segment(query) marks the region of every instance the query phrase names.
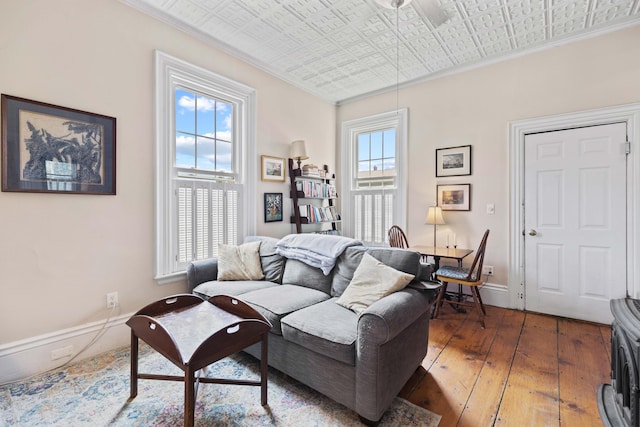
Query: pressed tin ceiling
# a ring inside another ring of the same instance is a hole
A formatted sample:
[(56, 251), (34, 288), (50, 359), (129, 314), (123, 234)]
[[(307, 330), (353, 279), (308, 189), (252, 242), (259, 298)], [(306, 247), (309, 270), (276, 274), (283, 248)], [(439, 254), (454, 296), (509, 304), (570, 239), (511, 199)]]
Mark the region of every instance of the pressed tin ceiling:
[[(319, 97), (337, 103), (414, 82), (436, 77), (451, 72), (569, 41), (589, 35), (640, 23), (640, 0), (415, 0), (397, 11), (382, 7), (373, 0), (120, 0), (135, 8), (174, 25), (231, 53)], [(435, 6), (450, 18), (436, 28), (431, 12)]]

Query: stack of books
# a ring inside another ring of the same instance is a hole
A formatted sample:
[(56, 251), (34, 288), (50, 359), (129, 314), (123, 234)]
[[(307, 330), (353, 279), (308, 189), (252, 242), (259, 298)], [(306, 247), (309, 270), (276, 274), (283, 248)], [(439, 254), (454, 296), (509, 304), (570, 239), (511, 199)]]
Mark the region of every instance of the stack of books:
[(318, 167), (318, 166), (312, 164), (302, 165), (302, 175), (307, 176), (320, 177), (320, 171)]

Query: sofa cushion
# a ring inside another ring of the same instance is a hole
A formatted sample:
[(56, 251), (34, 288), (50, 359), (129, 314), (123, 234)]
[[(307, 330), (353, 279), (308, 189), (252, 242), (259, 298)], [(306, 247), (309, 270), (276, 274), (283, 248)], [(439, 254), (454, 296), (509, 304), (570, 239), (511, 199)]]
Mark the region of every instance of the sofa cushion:
[(218, 244), (218, 273), (217, 280), (221, 281), (236, 280), (262, 280), (264, 276), (261, 266), (259, 252), (261, 242), (257, 241), (243, 244), (239, 246), (222, 244)]
[(329, 276), (325, 276), (321, 269), (310, 266), (298, 260), (291, 259), (287, 259), (285, 264), (282, 281), (282, 284), (296, 285), (321, 291), (329, 295), (330, 291), (332, 278)]
[(245, 238), (245, 243), (260, 241), (260, 246), (259, 253), (262, 270), (264, 274), (264, 280), (282, 284), (282, 275), (285, 259), (276, 253), (276, 245), (279, 240), (271, 237), (255, 236), (249, 236)]
[(193, 289), (193, 293), (205, 298), (215, 295), (221, 295), (239, 296), (248, 292), (271, 287), (280, 286), (276, 283), (265, 281), (208, 281), (197, 286)]
[(335, 304), (336, 297), (292, 313), (282, 319), (282, 334), (285, 339), (313, 351), (350, 365), (355, 366), (355, 344), (357, 333), (358, 316), (353, 312)]
[(366, 252), (386, 265), (400, 271), (416, 276), (420, 274), (420, 254), (414, 251), (397, 248), (373, 247), (352, 247), (346, 249), (340, 257), (339, 261), (334, 269), (333, 279), (331, 285), (331, 296), (341, 296), (344, 291), (350, 283), (353, 277), (355, 271), (359, 265), (363, 255)]
[(367, 247), (350, 247), (343, 252), (335, 266), (331, 286), (331, 296), (340, 296), (348, 286), (352, 279), (354, 273), (361, 261), (363, 254), (367, 252)]
[(325, 293), (317, 290), (299, 286), (282, 284), (277, 286), (257, 290), (242, 294), (241, 299), (251, 305), (269, 320), (273, 326), (271, 332), (281, 335), (281, 318), (295, 311), (318, 303), (328, 299), (330, 297)]
[(352, 281), (336, 303), (354, 311), (359, 314), (372, 304), (384, 297), (405, 287), (416, 275), (405, 273), (388, 266), (367, 253), (366, 252), (363, 256), (360, 264), (354, 273)]

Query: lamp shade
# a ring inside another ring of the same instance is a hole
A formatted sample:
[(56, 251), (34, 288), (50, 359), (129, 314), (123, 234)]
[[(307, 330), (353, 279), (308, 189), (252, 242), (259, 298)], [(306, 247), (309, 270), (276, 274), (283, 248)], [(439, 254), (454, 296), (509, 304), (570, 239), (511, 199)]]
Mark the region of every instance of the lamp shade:
[(427, 215), (425, 219), (425, 224), (441, 225), (446, 223), (443, 218), (442, 211), (441, 207), (437, 206), (429, 207)]
[(290, 153), (290, 157), (295, 160), (299, 161), (301, 160), (305, 160), (309, 158), (306, 151), (306, 145), (304, 140), (296, 140), (291, 143)]

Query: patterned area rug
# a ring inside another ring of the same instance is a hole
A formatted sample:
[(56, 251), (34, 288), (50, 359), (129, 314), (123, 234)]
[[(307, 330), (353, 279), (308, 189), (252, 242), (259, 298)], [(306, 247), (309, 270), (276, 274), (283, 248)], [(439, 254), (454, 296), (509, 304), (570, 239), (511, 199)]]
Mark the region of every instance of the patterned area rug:
[[(173, 381), (139, 380), (137, 397), (129, 402), (129, 348), (114, 351), (53, 371), (38, 375), (21, 382), (0, 386), (0, 426), (178, 426), (183, 424), (183, 383)], [(196, 399), (195, 420), (197, 426), (361, 426), (356, 413), (275, 370), (269, 369), (268, 406), (260, 406), (260, 387), (211, 384), (200, 384)], [(436, 427), (441, 417), (397, 397), (380, 422), (379, 426), (411, 426)], [(207, 375), (214, 377), (259, 379), (259, 362), (251, 356), (241, 353), (212, 364)], [(141, 341), (139, 372), (183, 375), (181, 371)]]

